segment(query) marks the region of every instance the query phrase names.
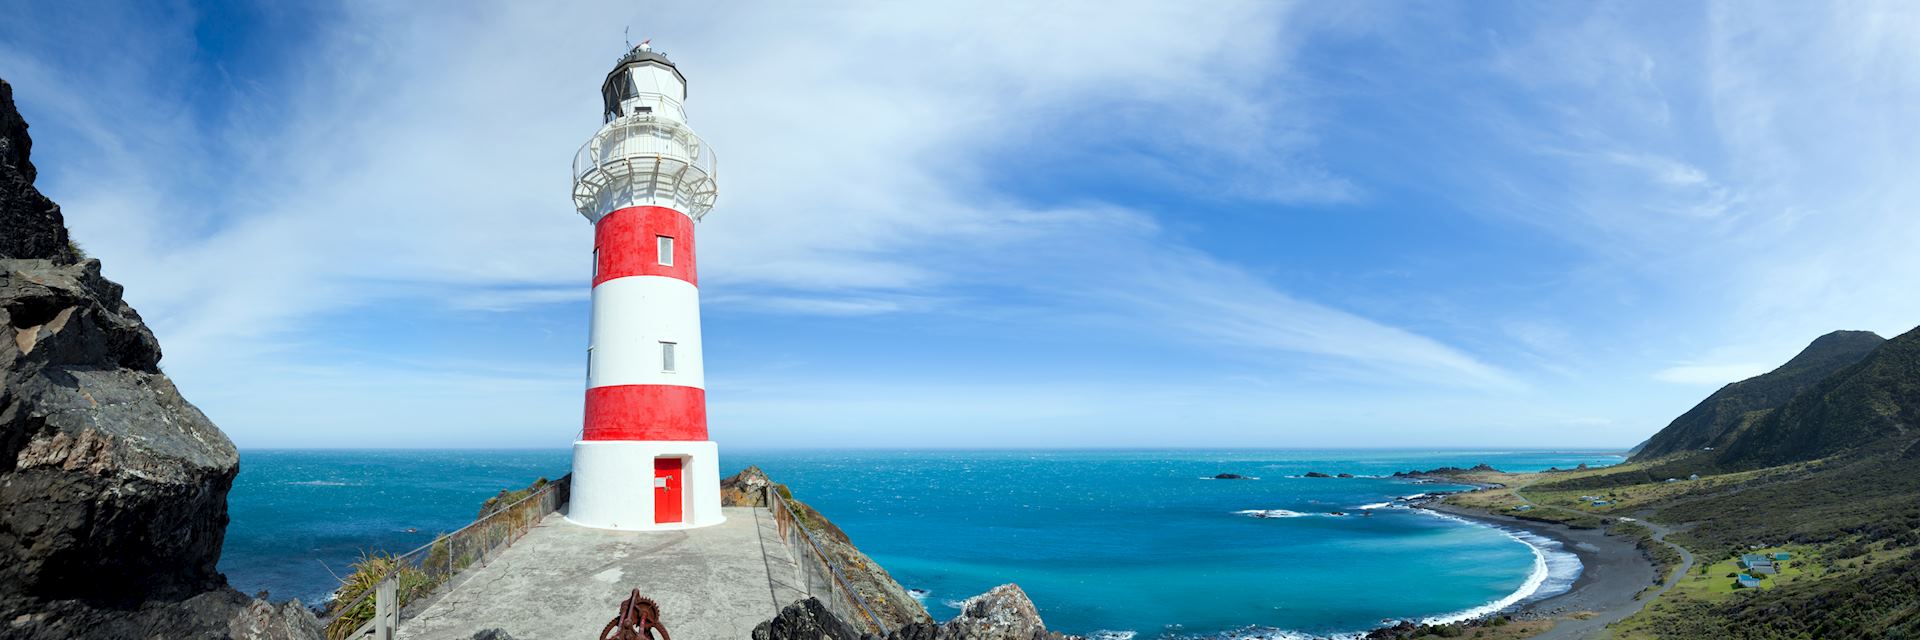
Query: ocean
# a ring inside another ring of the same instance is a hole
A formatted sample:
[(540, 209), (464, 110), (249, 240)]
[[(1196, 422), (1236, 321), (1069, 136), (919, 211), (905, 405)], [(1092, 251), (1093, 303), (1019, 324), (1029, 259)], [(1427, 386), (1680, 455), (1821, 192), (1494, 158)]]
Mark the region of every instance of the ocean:
[[(1550, 541), (1421, 511), (1382, 506), (1410, 494), (1459, 488), (1383, 477), (1395, 471), (1486, 463), (1510, 472), (1618, 463), (1617, 452), (1424, 450), (1186, 451), (722, 451), (724, 474), (754, 463), (828, 516), (902, 584), (918, 591), (935, 618), (952, 617), (958, 600), (1013, 581), (1029, 592), (1051, 629), (1103, 637), (1268, 638), (1351, 633), (1394, 619), (1445, 620), (1564, 590), (1578, 572), (1577, 561)], [(470, 521), (483, 500), (497, 491), (564, 474), (570, 464), (567, 449), (509, 451), (245, 450), (229, 504), (232, 519), (220, 567), (237, 589), (320, 602), (362, 549), (409, 550)], [(1355, 474), (1355, 478), (1304, 478), (1309, 471)], [(1217, 473), (1237, 473), (1257, 480), (1210, 480)]]

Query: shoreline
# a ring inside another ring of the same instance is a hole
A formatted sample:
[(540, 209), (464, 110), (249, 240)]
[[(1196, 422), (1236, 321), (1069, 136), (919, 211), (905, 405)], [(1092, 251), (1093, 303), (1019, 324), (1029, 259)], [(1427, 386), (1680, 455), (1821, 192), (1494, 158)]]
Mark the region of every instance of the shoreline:
[[(1502, 529), (1519, 530), (1557, 542), (1579, 560), (1580, 572), (1566, 591), (1537, 599), (1520, 598), (1515, 603), (1474, 617), (1483, 617), (1507, 613), (1522, 618), (1553, 618), (1580, 612), (1602, 613), (1638, 604), (1634, 597), (1655, 580), (1655, 564), (1639, 550), (1633, 540), (1625, 537), (1608, 535), (1604, 529), (1576, 529), (1563, 524), (1542, 522), (1448, 504), (1435, 500), (1414, 507), (1432, 512)], [(1562, 620), (1555, 630), (1572, 621)], [(1550, 631), (1541, 638), (1558, 635)]]
[[(1527, 530), (1486, 522), (1458, 514), (1433, 509), (1421, 504), (1412, 508), (1432, 516), (1463, 523), (1491, 528), (1529, 547), (1534, 557), (1534, 567), (1522, 585), (1506, 596), (1484, 604), (1454, 612), (1417, 619), (1417, 624), (1434, 625), (1452, 624), (1482, 618), (1521, 608), (1536, 602), (1544, 602), (1571, 592), (1579, 577), (1585, 573), (1585, 564), (1579, 559), (1579, 555), (1568, 548), (1565, 542)], [(1554, 582), (1565, 582), (1565, 589), (1542, 596), (1540, 592)], [(1570, 556), (1571, 563), (1557, 563), (1552, 560)]]

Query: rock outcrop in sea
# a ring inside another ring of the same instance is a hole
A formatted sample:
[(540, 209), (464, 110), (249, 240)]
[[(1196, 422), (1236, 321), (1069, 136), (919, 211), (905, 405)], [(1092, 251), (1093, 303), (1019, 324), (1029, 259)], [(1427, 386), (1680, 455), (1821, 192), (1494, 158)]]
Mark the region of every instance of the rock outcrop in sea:
[(183, 398), (159, 368), (161, 346), (139, 316), (122, 298), (122, 287), (102, 277), (100, 261), (87, 258), (69, 238), (60, 208), (36, 190), (27, 125), (14, 106), (11, 86), (0, 79), (0, 636), (15, 638), (135, 637), (144, 638), (318, 638), (319, 628), (312, 614), (295, 602), (277, 606), (254, 600), (228, 587), (216, 567), (228, 520), (226, 496), (239, 467), (232, 442), (200, 411)]
[[(1470, 468), (1463, 468), (1450, 466), (1437, 468), (1424, 471), (1414, 470), (1393, 473), (1390, 477), (1399, 478), (1415, 478), (1437, 476), (1448, 476), (1472, 473), (1502, 473), (1501, 471), (1485, 463), (1480, 463)], [(1586, 465), (1582, 464), (1582, 469)]]
[[(1079, 636), (1071, 636), (1047, 630), (1036, 608), (1022, 589), (1013, 584), (1006, 584), (964, 601), (961, 614), (944, 623), (917, 622), (894, 628), (883, 640), (1084, 640)], [(879, 635), (859, 632), (852, 626), (832, 613), (814, 597), (784, 607), (776, 617), (759, 625), (752, 633), (752, 640), (850, 640), (858, 638), (881, 640)]]

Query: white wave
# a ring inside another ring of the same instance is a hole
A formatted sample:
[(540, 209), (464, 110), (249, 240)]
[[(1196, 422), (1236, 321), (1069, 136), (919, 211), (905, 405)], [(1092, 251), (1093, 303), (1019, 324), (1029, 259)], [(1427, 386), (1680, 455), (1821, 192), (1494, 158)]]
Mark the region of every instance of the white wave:
[[(1440, 518), (1494, 529), (1517, 541), (1527, 545), (1534, 555), (1533, 568), (1526, 580), (1513, 592), (1500, 599), (1462, 611), (1421, 619), (1421, 624), (1438, 625), (1469, 620), (1496, 613), (1521, 602), (1541, 599), (1568, 590), (1583, 568), (1577, 557), (1567, 551), (1557, 542), (1529, 532), (1511, 530), (1486, 523), (1425, 509), (1420, 511)], [(1556, 591), (1552, 591), (1547, 587), (1551, 583)]]
[(1355, 509), (1360, 510), (1382, 509), (1394, 507), (1391, 503), (1385, 502), (1381, 502), (1379, 503), (1372, 503), (1355, 507)]
[(908, 589), (909, 596), (924, 605), (924, 603), (930, 594), (929, 590), (917, 588)]
[(1127, 630), (1120, 631), (1110, 630), (1096, 630), (1088, 635), (1089, 640), (1133, 640), (1137, 635), (1137, 631)]
[(965, 610), (965, 600), (958, 600), (948, 599), (941, 602), (948, 607), (958, 610)]
[(1364, 638), (1365, 632), (1340, 633), (1331, 635), (1321, 635), (1291, 630), (1260, 626), (1249, 626), (1204, 637), (1216, 640), (1360, 640)]
[(291, 485), (314, 486), (348, 486), (346, 482), (328, 481), (315, 480), (311, 481), (296, 481), (284, 483)]
[(1255, 509), (1253, 510), (1244, 510), (1233, 512), (1237, 515), (1243, 515), (1256, 518), (1285, 518), (1308, 517), (1339, 517), (1347, 515), (1343, 512), (1321, 513), (1308, 513), (1282, 509), (1261, 510)]
[(1240, 515), (1244, 515), (1257, 518), (1285, 518), (1302, 517), (1310, 514), (1282, 509), (1272, 509), (1270, 510), (1246, 510), (1236, 511), (1235, 514)]
[(1566, 549), (1561, 542), (1540, 536), (1529, 532), (1519, 532), (1518, 536), (1533, 546), (1545, 556), (1548, 572), (1546, 580), (1528, 597), (1522, 602), (1533, 602), (1568, 592), (1585, 569), (1577, 555)]
[(1427, 497), (1431, 494), (1423, 492), (1400, 497), (1399, 500), (1406, 501), (1414, 500)]

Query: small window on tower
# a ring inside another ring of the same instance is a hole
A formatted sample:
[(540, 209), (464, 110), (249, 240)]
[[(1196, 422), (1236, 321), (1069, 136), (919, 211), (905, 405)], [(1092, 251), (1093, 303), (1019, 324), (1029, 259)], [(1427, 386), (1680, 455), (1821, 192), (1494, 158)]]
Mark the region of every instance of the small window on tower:
[(675, 359), (676, 343), (664, 341), (660, 343), (662, 356), (662, 371), (671, 373), (676, 371), (676, 363)]
[(593, 252), (592, 258), (593, 262), (592, 271), (592, 276), (596, 278), (599, 274), (599, 263), (598, 256), (599, 252), (597, 246)]
[(674, 238), (667, 236), (657, 236), (657, 244), (658, 264), (666, 266), (673, 266), (673, 250)]

